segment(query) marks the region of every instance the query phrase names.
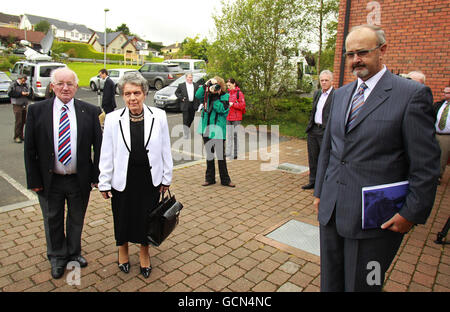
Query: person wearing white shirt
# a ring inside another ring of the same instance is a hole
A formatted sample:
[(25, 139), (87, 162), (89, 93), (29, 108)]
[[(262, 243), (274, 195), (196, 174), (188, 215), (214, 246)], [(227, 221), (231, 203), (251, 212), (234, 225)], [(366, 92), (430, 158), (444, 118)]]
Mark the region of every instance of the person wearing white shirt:
[[(66, 264), (70, 261), (77, 261), (82, 268), (88, 265), (87, 261), (81, 254), (81, 238), (84, 220), (92, 187), (98, 183), (100, 150), (102, 138), (102, 133), (98, 117), (99, 111), (98, 107), (74, 98), (78, 87), (78, 79), (76, 74), (68, 68), (61, 68), (54, 71), (51, 76), (51, 84), (55, 93), (55, 97), (30, 105), (26, 121), (24, 150), (27, 187), (37, 193), (42, 212), (47, 246), (47, 256), (51, 265), (51, 276), (56, 279), (63, 277)], [(65, 217), (65, 207), (67, 203), (67, 217)]]
[(448, 161), (450, 153), (450, 112), (449, 114), (450, 106), (450, 86), (445, 88), (443, 92), (444, 98), (443, 100), (436, 102), (433, 106), (436, 117), (435, 130), (436, 128), (436, 139), (437, 139), (441, 149), (440, 170), (440, 175), (441, 179)]
[(333, 74), (330, 70), (325, 70), (320, 73), (319, 78), (321, 89), (314, 93), (313, 100), (312, 109), (309, 122), (305, 132), (307, 133), (308, 160), (309, 164), (309, 183), (301, 187), (305, 190), (314, 188), (317, 169), (317, 164), (322, 140), (330, 109), (332, 96), (334, 90), (332, 86), (333, 80)]
[(189, 72), (185, 75), (186, 80), (184, 83), (180, 83), (176, 89), (175, 94), (180, 104), (180, 109), (183, 115), (184, 135), (185, 139), (189, 138), (190, 132), (190, 128), (194, 119), (195, 115), (196, 105), (195, 93), (198, 89), (198, 85), (193, 81), (193, 74)]

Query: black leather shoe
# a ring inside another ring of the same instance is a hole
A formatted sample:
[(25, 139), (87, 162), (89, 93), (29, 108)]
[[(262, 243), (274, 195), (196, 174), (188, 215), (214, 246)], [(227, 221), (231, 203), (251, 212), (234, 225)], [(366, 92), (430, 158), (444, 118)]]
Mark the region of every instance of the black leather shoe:
[(78, 256), (72, 257), (71, 256), (70, 261), (74, 261), (78, 262), (81, 268), (83, 268), (87, 266), (88, 264), (87, 260), (82, 256), (80, 255)]
[(58, 279), (62, 277), (64, 275), (65, 269), (64, 267), (63, 267), (56, 266), (51, 268), (51, 274), (54, 279)]
[(118, 263), (118, 266), (121, 271), (125, 273), (129, 273), (130, 271), (130, 264), (128, 261), (127, 263), (123, 263), (123, 264)]
[(314, 188), (315, 184), (316, 183), (310, 183), (308, 184), (301, 187), (301, 188), (305, 190), (312, 189)]
[(140, 267), (140, 273), (145, 277), (143, 278), (147, 278), (149, 277), (152, 270), (152, 266), (151, 265), (148, 267)]

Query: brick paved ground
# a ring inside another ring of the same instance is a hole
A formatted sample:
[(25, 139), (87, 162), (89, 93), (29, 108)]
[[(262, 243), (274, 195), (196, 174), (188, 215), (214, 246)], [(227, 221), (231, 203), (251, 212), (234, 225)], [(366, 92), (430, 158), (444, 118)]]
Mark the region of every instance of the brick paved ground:
[[(41, 292), (57, 291), (184, 292), (198, 291), (269, 292), (319, 292), (320, 282), (319, 258), (311, 254), (271, 242), (262, 235), (286, 221), (294, 219), (318, 226), (316, 213), (312, 205), (312, 191), (303, 191), (300, 187), (307, 182), (307, 174), (296, 174), (280, 171), (260, 171), (261, 161), (235, 160), (229, 163), (230, 176), (237, 187), (233, 189), (224, 187), (219, 184), (205, 188), (199, 186), (204, 180), (205, 166), (203, 162), (174, 170), (173, 194), (184, 204), (180, 223), (170, 238), (159, 247), (150, 249), (153, 271), (149, 279), (144, 279), (139, 273), (138, 246), (130, 244), (130, 261), (132, 265), (130, 275), (118, 271), (117, 264), (117, 249), (114, 242), (112, 215), (109, 202), (102, 199), (97, 191), (93, 191), (86, 216), (83, 237), (83, 254), (89, 262), (88, 267), (81, 269), (81, 286), (70, 286), (67, 282), (68, 272), (59, 280), (51, 279), (50, 265), (46, 258), (45, 238), (40, 207), (36, 205), (0, 214), (0, 289), (4, 292), (36, 291)], [(450, 213), (450, 167), (447, 172), (438, 190), (434, 208), (426, 225), (416, 227), (407, 235), (387, 275), (385, 290), (391, 292), (413, 292), (421, 291), (450, 292), (450, 249), (434, 243), (437, 234), (443, 227)], [(306, 141), (293, 139), (280, 144), (280, 163), (287, 162), (307, 166)]]

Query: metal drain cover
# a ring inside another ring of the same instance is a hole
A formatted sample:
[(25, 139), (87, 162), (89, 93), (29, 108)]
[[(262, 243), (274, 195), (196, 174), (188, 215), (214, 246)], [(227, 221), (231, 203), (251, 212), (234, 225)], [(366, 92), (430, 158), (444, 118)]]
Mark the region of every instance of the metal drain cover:
[(279, 170), (285, 171), (298, 174), (305, 172), (309, 170), (309, 167), (290, 163), (282, 163), (276, 168)]
[(320, 245), (319, 228), (315, 226), (295, 220), (290, 220), (275, 230), (265, 235), (268, 238), (275, 240), (279, 242), (299, 249), (315, 255), (320, 256)]

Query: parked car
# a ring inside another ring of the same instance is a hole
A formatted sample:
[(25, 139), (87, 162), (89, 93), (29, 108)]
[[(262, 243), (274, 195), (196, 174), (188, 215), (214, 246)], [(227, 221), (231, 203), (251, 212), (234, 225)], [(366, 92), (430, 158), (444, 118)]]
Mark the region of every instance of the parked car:
[(12, 81), (9, 77), (5, 72), (0, 71), (0, 99), (1, 101), (5, 100), (9, 100), (9, 97), (7, 93), (8, 89), (12, 82)]
[[(133, 69), (121, 68), (117, 68), (119, 69), (108, 69), (108, 74), (112, 81), (116, 84), (119, 80), (125, 73), (132, 72), (137, 72), (137, 70)], [(104, 80), (100, 78), (100, 75), (96, 75), (91, 78), (89, 84), (90, 88), (92, 91), (103, 90), (104, 82)], [(118, 94), (120, 93), (118, 87), (116, 86), (116, 93)]]
[(184, 71), (177, 64), (157, 63), (146, 63), (138, 70), (148, 82), (150, 87), (154, 87), (157, 91), (168, 85), (175, 80), (180, 77), (184, 75)]
[[(180, 104), (175, 96), (175, 92), (179, 84), (186, 82), (186, 76), (184, 75), (173, 82), (168, 86), (158, 91), (154, 95), (154, 102), (156, 107), (161, 108), (165, 110), (169, 110), (180, 111)], [(193, 81), (200, 84), (204, 84), (204, 78), (206, 75), (206, 73), (193, 73)]]
[(163, 63), (176, 64), (177, 64), (181, 67), (183, 71), (195, 73), (196, 72), (205, 72), (206, 70), (206, 63), (204, 60), (196, 59), (171, 59), (163, 61)]
[(24, 74), (28, 77), (27, 81), (30, 91), (30, 97), (33, 99), (40, 98), (44, 98), (46, 89), (51, 80), (50, 76), (52, 71), (58, 68), (65, 67), (67, 66), (62, 63), (53, 62), (45, 61), (30, 61), (26, 60), (16, 62), (14, 66), (10, 71), (11, 75), (10, 76), (12, 80), (17, 79), (20, 74)]

